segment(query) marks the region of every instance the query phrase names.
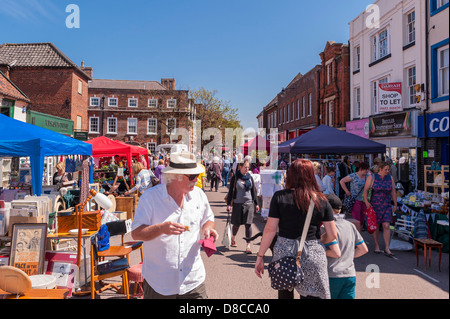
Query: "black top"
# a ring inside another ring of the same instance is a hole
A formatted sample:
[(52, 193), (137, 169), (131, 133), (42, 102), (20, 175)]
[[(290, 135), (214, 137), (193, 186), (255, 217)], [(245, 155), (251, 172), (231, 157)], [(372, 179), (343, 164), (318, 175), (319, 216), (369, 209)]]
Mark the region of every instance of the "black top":
[[(273, 195), (270, 206), (269, 217), (279, 219), (279, 236), (291, 239), (296, 239), (301, 236), (306, 218), (307, 211), (303, 212), (298, 209), (295, 203), (292, 190), (289, 189), (278, 191)], [(320, 239), (320, 226), (322, 222), (334, 221), (333, 212), (332, 208), (327, 200), (321, 200), (321, 206), (319, 210), (317, 206), (314, 209), (309, 228), (306, 240)]]

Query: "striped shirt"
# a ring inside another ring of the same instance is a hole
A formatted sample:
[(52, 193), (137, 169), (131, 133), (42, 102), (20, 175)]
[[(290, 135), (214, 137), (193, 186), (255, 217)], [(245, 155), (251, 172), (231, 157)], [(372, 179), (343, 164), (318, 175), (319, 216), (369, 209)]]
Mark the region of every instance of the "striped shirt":
[(130, 188), (129, 193), (131, 193), (137, 190), (141, 193), (142, 193), (148, 188), (152, 186), (151, 182), (151, 178), (153, 175), (153, 171), (144, 169), (140, 171), (136, 177), (136, 182), (135, 186), (131, 189)]

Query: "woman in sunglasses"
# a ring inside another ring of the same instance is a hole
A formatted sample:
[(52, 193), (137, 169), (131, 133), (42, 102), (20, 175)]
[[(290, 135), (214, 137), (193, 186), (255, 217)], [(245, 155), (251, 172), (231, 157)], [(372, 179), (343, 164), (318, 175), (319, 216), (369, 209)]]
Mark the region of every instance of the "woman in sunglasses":
[(143, 241), (144, 260), (142, 270), (144, 278), (144, 299), (177, 299), (181, 298), (196, 299), (207, 299), (206, 288), (204, 283), (206, 274), (204, 265), (201, 257), (199, 240), (212, 237), (216, 242), (219, 236), (214, 228), (214, 216), (206, 196), (200, 188), (195, 187), (198, 175), (204, 172), (204, 168), (196, 163), (195, 155), (188, 152), (171, 153), (169, 165), (162, 170), (162, 183), (149, 189), (140, 197), (132, 225), (132, 239)]
[[(235, 175), (230, 179), (230, 186), (227, 198), (227, 212), (232, 211), (231, 216), (232, 231), (231, 244), (232, 247), (237, 247), (236, 240), (236, 236), (239, 229), (240, 225), (245, 225), (245, 237), (248, 238), (252, 237), (252, 230), (251, 225), (253, 221), (255, 211), (259, 211), (259, 207), (257, 201), (257, 197), (255, 183), (249, 172), (250, 163), (246, 160), (239, 164)], [(249, 241), (247, 241), (246, 254), (252, 254), (251, 245)]]

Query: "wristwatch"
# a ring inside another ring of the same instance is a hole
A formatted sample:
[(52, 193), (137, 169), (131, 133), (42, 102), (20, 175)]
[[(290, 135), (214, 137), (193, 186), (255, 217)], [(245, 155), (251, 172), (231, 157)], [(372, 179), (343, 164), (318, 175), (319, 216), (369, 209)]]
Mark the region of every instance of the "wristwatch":
[(258, 251), (257, 256), (257, 257), (264, 258), (264, 255), (260, 255)]

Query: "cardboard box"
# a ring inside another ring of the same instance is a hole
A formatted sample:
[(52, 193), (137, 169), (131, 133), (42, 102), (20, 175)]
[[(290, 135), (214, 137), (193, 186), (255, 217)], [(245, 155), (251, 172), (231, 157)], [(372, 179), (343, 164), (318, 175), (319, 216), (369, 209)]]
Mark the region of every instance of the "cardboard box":
[(9, 220), (9, 224), (8, 231), (9, 236), (12, 236), (12, 228), (13, 224), (18, 223), (46, 223), (46, 217), (44, 216), (29, 217), (17, 216), (10, 216)]

